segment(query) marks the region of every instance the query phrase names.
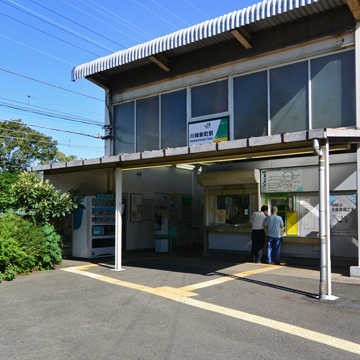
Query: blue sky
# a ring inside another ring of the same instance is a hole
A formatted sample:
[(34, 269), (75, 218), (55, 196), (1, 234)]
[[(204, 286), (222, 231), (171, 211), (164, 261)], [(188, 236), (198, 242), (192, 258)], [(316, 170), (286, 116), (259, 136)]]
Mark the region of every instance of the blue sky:
[[(173, 32), (254, 4), (257, 0), (178, 0), (174, 1), (152, 0), (0, 0), (0, 46), (1, 50), (0, 77), (0, 119), (20, 119), (25, 123), (93, 135), (104, 134), (101, 125), (104, 121), (104, 91), (84, 78), (71, 82), (71, 69), (76, 66)], [(57, 131), (37, 127), (32, 127), (59, 142), (59, 150), (68, 155), (75, 155), (83, 159), (103, 156), (103, 141), (92, 137)], [(30, 79), (39, 80), (57, 87), (38, 82)], [(59, 88), (69, 89), (74, 92), (65, 91)], [(45, 111), (47, 115), (41, 115)], [(80, 95), (73, 92), (87, 95)]]

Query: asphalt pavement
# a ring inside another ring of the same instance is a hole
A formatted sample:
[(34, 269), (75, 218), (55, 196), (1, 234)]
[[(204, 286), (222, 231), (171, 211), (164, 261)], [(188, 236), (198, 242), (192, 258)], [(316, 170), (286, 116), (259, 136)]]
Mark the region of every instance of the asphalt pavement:
[(102, 259), (94, 261), (76, 260), (66, 260), (54, 270), (34, 273), (0, 284), (1, 317), (0, 338), (0, 359), (9, 360), (123, 359), (127, 360), (168, 359), (345, 359), (360, 359), (359, 321), (360, 317), (360, 279), (348, 277), (348, 269), (333, 269), (332, 292), (339, 299), (322, 301), (317, 298), (319, 290), (319, 270), (315, 268), (280, 266), (204, 258), (191, 253), (174, 255), (149, 253), (140, 253), (124, 257), (122, 265), (123, 271), (114, 271), (113, 259)]

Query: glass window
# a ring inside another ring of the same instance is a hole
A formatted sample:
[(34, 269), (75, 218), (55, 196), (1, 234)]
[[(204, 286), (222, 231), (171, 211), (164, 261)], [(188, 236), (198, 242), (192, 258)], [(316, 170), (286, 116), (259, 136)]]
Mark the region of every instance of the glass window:
[(311, 60), (312, 89), (312, 128), (338, 127), (355, 126), (355, 56), (354, 51), (349, 51)]
[(239, 139), (258, 136), (265, 136), (268, 134), (267, 95), (267, 71), (260, 72), (235, 78), (234, 81), (234, 138)]
[(143, 99), (136, 102), (136, 145), (136, 151), (139, 152), (143, 151), (159, 149), (159, 96)]
[(186, 116), (186, 90), (184, 90), (161, 95), (161, 148), (187, 146), (186, 137), (186, 125), (187, 121)]
[[(226, 224), (232, 225), (241, 224), (247, 224), (249, 220), (249, 213), (250, 195), (235, 195), (217, 196), (217, 206), (218, 218), (223, 218), (222, 213), (224, 212), (225, 216), (224, 220)], [(217, 223), (224, 223), (221, 221), (217, 221)]]
[(134, 102), (130, 102), (115, 106), (114, 111), (114, 119), (115, 117), (114, 126), (114, 155), (125, 153), (130, 153), (134, 152)]
[(292, 132), (306, 130), (308, 127), (308, 62), (302, 62), (270, 70), (270, 101), (271, 123), (271, 134), (280, 134), (284, 132)]
[(228, 81), (226, 80), (216, 82), (200, 86), (194, 87), (191, 90), (191, 111), (192, 117), (195, 117), (213, 114), (220, 113), (228, 111)]

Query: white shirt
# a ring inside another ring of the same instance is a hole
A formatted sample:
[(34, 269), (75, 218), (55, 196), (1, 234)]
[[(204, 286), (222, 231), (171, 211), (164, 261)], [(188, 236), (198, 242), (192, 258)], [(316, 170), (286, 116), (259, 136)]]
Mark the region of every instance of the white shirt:
[(252, 230), (259, 230), (264, 229), (264, 221), (266, 217), (265, 213), (261, 211), (257, 211), (259, 212), (254, 212), (251, 217), (251, 219), (250, 221), (252, 225)]

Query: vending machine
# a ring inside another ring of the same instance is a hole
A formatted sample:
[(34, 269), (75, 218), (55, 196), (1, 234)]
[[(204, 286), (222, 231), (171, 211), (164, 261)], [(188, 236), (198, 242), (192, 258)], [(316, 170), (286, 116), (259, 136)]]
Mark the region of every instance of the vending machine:
[(75, 210), (73, 217), (72, 246), (72, 257), (89, 258), (111, 256), (115, 255), (115, 194), (98, 194), (95, 196), (87, 196), (83, 199), (82, 206)]
[(155, 226), (155, 251), (158, 252), (168, 252), (169, 250), (169, 244), (168, 223), (168, 212), (164, 211), (160, 211), (156, 213)]

